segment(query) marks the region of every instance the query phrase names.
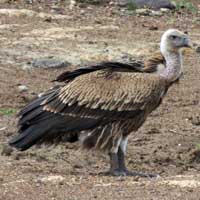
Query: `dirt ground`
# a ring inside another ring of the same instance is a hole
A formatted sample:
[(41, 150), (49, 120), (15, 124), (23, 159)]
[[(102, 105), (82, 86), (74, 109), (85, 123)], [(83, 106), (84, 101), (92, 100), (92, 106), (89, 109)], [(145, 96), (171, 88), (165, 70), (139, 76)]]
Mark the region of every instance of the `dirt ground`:
[[(169, 91), (162, 105), (150, 116), (145, 124), (138, 132), (131, 135), (127, 152), (127, 162), (129, 169), (135, 171), (152, 172), (160, 174), (160, 178), (150, 179), (131, 177), (112, 177), (104, 176), (99, 173), (107, 170), (109, 161), (107, 156), (99, 153), (82, 151), (77, 144), (61, 144), (57, 146), (33, 148), (25, 152), (12, 151), (5, 146), (7, 142), (16, 132), (16, 112), (39, 93), (56, 84), (51, 82), (58, 74), (73, 67), (62, 69), (28, 69), (26, 64), (37, 58), (53, 56), (66, 59), (75, 65), (90, 62), (95, 62), (107, 59), (117, 59), (126, 53), (135, 56), (144, 57), (159, 49), (158, 45), (162, 32), (170, 27), (188, 31), (193, 41), (200, 45), (200, 17), (196, 14), (184, 12), (168, 13), (163, 16), (137, 16), (118, 9), (114, 6), (87, 6), (70, 10), (68, 6), (36, 5), (23, 4), (19, 1), (9, 4), (0, 4), (0, 114), (0, 200), (23, 200), (27, 199), (34, 200), (54, 199), (59, 200), (113, 199), (158, 200), (196, 200), (200, 199), (200, 100), (200, 54), (193, 52), (187, 53), (184, 57), (184, 74), (179, 83), (174, 85)], [(22, 92), (18, 91), (18, 85), (26, 85), (29, 90)], [(26, 9), (26, 11), (8, 13), (5, 9)], [(37, 15), (40, 11), (44, 15)], [(32, 9), (35, 13), (29, 13)]]

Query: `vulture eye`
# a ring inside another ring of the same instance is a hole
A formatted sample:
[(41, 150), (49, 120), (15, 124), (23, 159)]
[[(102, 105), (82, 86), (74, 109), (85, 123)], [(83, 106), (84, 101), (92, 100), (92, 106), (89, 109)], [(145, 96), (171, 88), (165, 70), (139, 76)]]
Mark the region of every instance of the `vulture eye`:
[(174, 35), (173, 35), (169, 37), (173, 40), (174, 40), (178, 38), (178, 36)]

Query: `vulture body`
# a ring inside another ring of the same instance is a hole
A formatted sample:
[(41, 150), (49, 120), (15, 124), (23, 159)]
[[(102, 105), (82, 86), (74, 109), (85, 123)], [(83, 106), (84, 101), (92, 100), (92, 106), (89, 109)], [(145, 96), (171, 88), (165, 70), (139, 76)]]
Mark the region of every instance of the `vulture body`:
[[(159, 106), (168, 89), (180, 76), (182, 72), (181, 48), (188, 46), (188, 36), (178, 30), (170, 29), (163, 34), (161, 42), (161, 55), (150, 59), (144, 66), (139, 62), (129, 64), (125, 64), (116, 62), (107, 62), (61, 74), (55, 81), (65, 82), (65, 86), (59, 86), (49, 90), (43, 95), (29, 104), (19, 112), (19, 134), (12, 139), (9, 144), (22, 151), (27, 149), (36, 144), (45, 142), (50, 143), (65, 141), (73, 142), (79, 140), (85, 148), (101, 150), (109, 153), (110, 157), (110, 173), (113, 175), (127, 175), (154, 176), (140, 173), (136, 173), (130, 172), (126, 169), (124, 157), (129, 134), (134, 131), (137, 131), (140, 126), (144, 123), (148, 115)], [(166, 67), (158, 71), (158, 64), (162, 64)]]

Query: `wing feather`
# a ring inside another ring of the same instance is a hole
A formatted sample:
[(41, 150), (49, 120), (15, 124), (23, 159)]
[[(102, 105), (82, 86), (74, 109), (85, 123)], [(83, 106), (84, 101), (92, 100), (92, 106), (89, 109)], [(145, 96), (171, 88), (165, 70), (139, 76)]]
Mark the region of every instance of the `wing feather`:
[(116, 112), (129, 112), (133, 111), (144, 110), (148, 106), (156, 104), (160, 101), (161, 96), (166, 89), (166, 85), (164, 80), (160, 79), (157, 75), (153, 74), (139, 73), (130, 73), (126, 72), (122, 73), (118, 72), (114, 72), (112, 76), (108, 77), (105, 71), (97, 71), (77, 77), (77, 78), (70, 82), (65, 86), (61, 88), (55, 98), (54, 98), (49, 102), (45, 102), (44, 110), (48, 111), (52, 111), (55, 113), (59, 113), (63, 115), (75, 115), (81, 117), (95, 117), (97, 118), (102, 117), (106, 118), (120, 115), (120, 114)]

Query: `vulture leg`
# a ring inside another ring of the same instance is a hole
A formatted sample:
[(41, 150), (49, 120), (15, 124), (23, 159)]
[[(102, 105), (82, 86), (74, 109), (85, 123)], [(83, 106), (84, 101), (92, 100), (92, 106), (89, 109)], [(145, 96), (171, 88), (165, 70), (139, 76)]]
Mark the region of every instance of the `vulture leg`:
[(132, 172), (128, 170), (127, 169), (125, 163), (125, 154), (121, 148), (122, 147), (119, 147), (117, 155), (118, 155), (118, 163), (119, 169), (118, 167), (118, 172), (120, 172), (120, 175), (128, 176), (132, 176), (147, 177), (151, 178), (156, 177), (158, 177), (158, 175), (154, 174), (148, 174), (144, 173)]
[(114, 176), (126, 176), (126, 171), (120, 169), (119, 162), (119, 160), (118, 153), (112, 153), (108, 154), (110, 155), (110, 169), (109, 174), (113, 175)]
[(125, 160), (125, 155), (126, 147), (128, 139), (129, 138), (126, 138), (122, 139), (121, 143), (118, 149), (117, 153), (110, 153), (110, 174), (116, 176), (131, 176), (148, 177), (150, 178), (157, 177), (159, 176), (155, 174), (150, 174), (134, 172), (129, 171), (126, 167)]

